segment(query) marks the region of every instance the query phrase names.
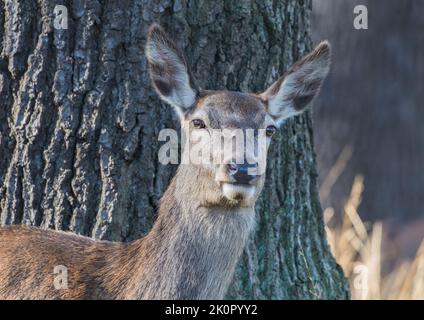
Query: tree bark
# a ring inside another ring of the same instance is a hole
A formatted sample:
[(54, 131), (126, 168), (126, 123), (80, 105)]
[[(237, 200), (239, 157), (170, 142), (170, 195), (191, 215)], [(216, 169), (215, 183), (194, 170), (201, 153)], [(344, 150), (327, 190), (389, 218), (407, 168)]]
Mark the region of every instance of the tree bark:
[[(18, 2), (5, 1), (0, 9), (1, 31), (0, 88), (1, 98), (0, 121), (1, 137), (0, 144), (1, 224), (19, 223), (66, 230), (100, 239), (130, 241), (146, 234), (154, 221), (158, 202), (175, 171), (176, 166), (163, 166), (158, 163), (157, 152), (161, 144), (156, 137), (162, 128), (177, 128), (177, 120), (168, 106), (161, 104), (150, 86), (143, 49), (148, 26), (155, 21), (160, 22), (184, 50), (202, 88), (254, 91), (261, 91), (311, 48), (309, 24), (311, 9), (311, 1), (154, 1), (150, 0), (136, 1), (65, 1), (69, 14), (69, 29), (60, 31), (51, 26), (55, 4), (64, 4), (51, 0), (23, 0)], [(267, 183), (257, 206), (257, 227), (245, 251), (228, 294), (229, 298), (266, 299), (327, 298), (348, 298), (348, 288), (342, 272), (332, 256), (326, 241), (316, 183), (315, 159), (313, 150), (310, 113), (287, 123), (270, 149)]]

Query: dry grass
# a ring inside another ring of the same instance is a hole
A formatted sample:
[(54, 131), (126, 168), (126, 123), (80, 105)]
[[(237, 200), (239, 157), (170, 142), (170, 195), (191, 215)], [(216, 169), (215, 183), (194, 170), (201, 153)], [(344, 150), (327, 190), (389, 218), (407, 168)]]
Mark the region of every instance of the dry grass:
[(344, 207), (343, 221), (340, 227), (332, 227), (334, 212), (333, 208), (327, 208), (324, 212), (328, 240), (336, 259), (343, 269), (351, 287), (351, 294), (353, 299), (387, 299), (391, 300), (404, 299), (424, 299), (424, 240), (416, 254), (415, 259), (411, 261), (399, 261), (393, 269), (383, 275), (381, 270), (384, 263), (384, 255), (382, 251), (383, 227), (381, 222), (368, 225), (362, 221), (358, 213), (358, 209), (364, 187), (363, 177), (359, 175), (355, 178), (349, 198)]

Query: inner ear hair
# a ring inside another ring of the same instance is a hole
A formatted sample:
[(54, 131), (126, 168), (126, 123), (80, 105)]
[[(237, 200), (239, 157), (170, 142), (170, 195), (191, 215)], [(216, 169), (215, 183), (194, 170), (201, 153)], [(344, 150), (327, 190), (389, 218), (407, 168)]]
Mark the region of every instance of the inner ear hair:
[(311, 103), (318, 93), (323, 82), (329, 71), (330, 66), (331, 50), (328, 41), (322, 42), (310, 53), (293, 65), (285, 75), (277, 80), (269, 89), (264, 92), (261, 96), (267, 103), (268, 111), (275, 120), (279, 123), (288, 118), (299, 114), (305, 110)]
[(159, 96), (166, 102), (176, 108), (178, 113), (182, 114), (194, 106), (199, 90), (182, 51), (168, 36), (162, 28), (157, 24), (153, 24), (149, 30), (146, 46), (146, 55), (148, 60), (150, 76), (154, 87)]

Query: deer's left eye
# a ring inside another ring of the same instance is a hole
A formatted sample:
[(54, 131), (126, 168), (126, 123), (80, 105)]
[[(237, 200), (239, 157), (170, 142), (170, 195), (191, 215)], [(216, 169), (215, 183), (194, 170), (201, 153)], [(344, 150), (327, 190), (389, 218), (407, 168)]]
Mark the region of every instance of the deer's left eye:
[(266, 135), (269, 137), (271, 137), (276, 133), (277, 129), (275, 126), (271, 125), (272, 126), (268, 126), (266, 129)]
[(192, 123), (194, 127), (194, 128), (198, 129), (202, 129), (206, 128), (206, 126), (203, 120), (199, 119), (194, 119), (193, 121), (192, 119)]

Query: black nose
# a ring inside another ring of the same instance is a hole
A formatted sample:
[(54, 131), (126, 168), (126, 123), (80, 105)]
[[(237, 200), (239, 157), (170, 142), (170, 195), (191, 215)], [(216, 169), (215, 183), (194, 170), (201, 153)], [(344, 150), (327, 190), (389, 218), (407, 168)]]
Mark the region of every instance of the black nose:
[(257, 163), (251, 164), (247, 163), (241, 164), (237, 164), (231, 163), (227, 165), (229, 174), (234, 178), (236, 183), (243, 184), (249, 184), (253, 182), (257, 179), (258, 175), (257, 174), (257, 169), (258, 165)]

